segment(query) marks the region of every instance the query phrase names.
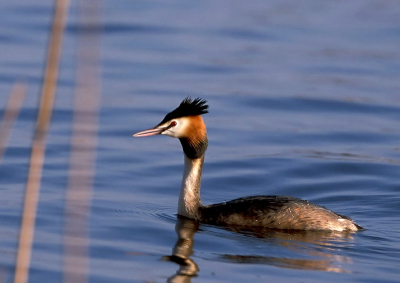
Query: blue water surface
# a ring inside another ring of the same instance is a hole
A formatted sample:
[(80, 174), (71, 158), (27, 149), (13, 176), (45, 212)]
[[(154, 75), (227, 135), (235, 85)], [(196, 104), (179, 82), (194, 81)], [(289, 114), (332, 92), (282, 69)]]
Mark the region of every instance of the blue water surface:
[[(150, 1), (106, 1), (101, 1), (101, 102), (93, 193), (87, 227), (89, 232), (89, 282), (97, 282), (277, 282), (400, 282), (400, 221), (400, 7), (399, 2), (387, 0), (323, 1), (266, 0)], [(131, 138), (133, 133), (156, 125), (187, 96), (205, 98), (210, 104), (210, 114), (204, 115), (209, 141), (202, 180), (202, 201), (206, 204), (252, 195), (288, 195), (303, 198), (352, 218), (367, 230), (354, 234), (267, 232), (238, 231), (177, 220), (177, 202), (183, 167), (182, 151), (179, 141), (163, 136), (140, 139)], [(16, 252), (26, 178), (53, 10), (53, 0), (18, 0), (0, 2), (0, 116), (4, 113), (9, 93), (17, 79), (27, 83), (26, 98), (0, 167), (0, 282), (13, 282)], [(77, 42), (79, 27), (78, 1), (72, 0), (65, 33), (57, 94), (47, 145), (36, 225), (29, 282), (62, 282), (63, 268), (65, 204), (68, 176), (77, 62)], [(170, 258), (179, 235), (189, 235), (188, 259), (184, 263)]]

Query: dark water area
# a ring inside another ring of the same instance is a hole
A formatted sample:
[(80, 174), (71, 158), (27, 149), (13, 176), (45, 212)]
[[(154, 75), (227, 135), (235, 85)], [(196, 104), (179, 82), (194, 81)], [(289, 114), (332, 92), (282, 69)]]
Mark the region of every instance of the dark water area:
[[(400, 2), (387, 0), (355, 1), (268, 1), (214, 0), (210, 1), (102, 1), (101, 70), (101, 99), (96, 167), (89, 224), (89, 282), (253, 282), (400, 282), (400, 47)], [(241, 231), (177, 220), (177, 202), (182, 177), (183, 161), (180, 141), (163, 136), (135, 139), (132, 134), (157, 124), (187, 96), (202, 97), (209, 102), (211, 112), (203, 117), (207, 126), (209, 142), (202, 179), (202, 202), (208, 204), (253, 195), (288, 195), (305, 199), (350, 217), (367, 230), (354, 234), (270, 231)], [(12, 282), (24, 191), (51, 21), (53, 1), (37, 0), (0, 1), (0, 113), (2, 117), (12, 85), (18, 79), (24, 80), (28, 87), (25, 101), (0, 167), (0, 282)], [(77, 1), (72, 1), (64, 41), (56, 102), (48, 137), (36, 226), (29, 282), (62, 282), (64, 211), (69, 163), (77, 51), (78, 17)]]

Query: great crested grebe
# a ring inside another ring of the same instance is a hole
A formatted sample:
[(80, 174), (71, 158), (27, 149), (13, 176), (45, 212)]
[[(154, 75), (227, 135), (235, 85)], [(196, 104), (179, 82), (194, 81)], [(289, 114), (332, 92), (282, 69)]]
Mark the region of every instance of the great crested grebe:
[(208, 143), (206, 128), (201, 115), (208, 113), (208, 106), (206, 100), (200, 98), (192, 99), (188, 97), (182, 101), (178, 108), (167, 114), (159, 124), (153, 128), (136, 133), (133, 137), (145, 137), (161, 134), (180, 139), (184, 154), (184, 171), (178, 205), (178, 215), (204, 223), (227, 226), (258, 227), (276, 229), (301, 230), (357, 231), (364, 229), (353, 222), (350, 218), (343, 216), (325, 208), (301, 199), (287, 196), (253, 196), (241, 198), (217, 204), (205, 205), (201, 203), (200, 193), (201, 179), (205, 153)]

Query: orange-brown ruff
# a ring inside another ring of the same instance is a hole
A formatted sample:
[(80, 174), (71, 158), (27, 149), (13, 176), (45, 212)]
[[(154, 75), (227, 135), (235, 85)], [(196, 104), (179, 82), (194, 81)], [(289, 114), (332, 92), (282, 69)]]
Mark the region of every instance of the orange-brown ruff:
[(153, 128), (136, 133), (134, 137), (143, 137), (162, 134), (180, 139), (184, 153), (184, 171), (178, 205), (178, 215), (206, 223), (225, 226), (258, 227), (275, 229), (304, 230), (348, 231), (352, 232), (364, 229), (349, 218), (317, 205), (301, 199), (284, 196), (254, 196), (241, 198), (226, 202), (203, 206), (201, 202), (200, 193), (201, 180), (204, 157), (208, 144), (206, 129), (203, 119), (200, 115), (208, 113), (208, 106), (205, 100), (198, 98), (194, 99), (186, 98), (176, 109), (166, 115), (162, 122)]

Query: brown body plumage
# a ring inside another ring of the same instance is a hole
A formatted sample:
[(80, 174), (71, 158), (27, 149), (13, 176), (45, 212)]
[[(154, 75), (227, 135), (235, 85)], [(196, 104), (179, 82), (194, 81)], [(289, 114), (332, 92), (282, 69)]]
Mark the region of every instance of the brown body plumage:
[(201, 178), (205, 152), (207, 148), (208, 142), (205, 123), (200, 115), (207, 113), (206, 101), (198, 98), (194, 100), (186, 98), (178, 108), (167, 114), (163, 121), (154, 128), (137, 133), (133, 136), (140, 137), (162, 134), (180, 139), (184, 153), (184, 172), (178, 206), (178, 214), (185, 217), (205, 223), (225, 226), (258, 227), (277, 229), (300, 230), (357, 231), (363, 229), (349, 218), (338, 214), (325, 208), (301, 199), (283, 196), (256, 196), (241, 198), (226, 202), (204, 206), (201, 202), (200, 194)]
[(312, 230), (356, 231), (361, 228), (348, 218), (337, 214), (332, 211), (304, 200), (297, 198), (282, 196), (253, 196), (249, 197), (241, 198), (224, 203), (210, 205), (201, 207), (199, 211), (201, 221), (212, 224), (219, 225), (233, 226), (238, 225), (246, 227), (265, 227), (279, 229)]

